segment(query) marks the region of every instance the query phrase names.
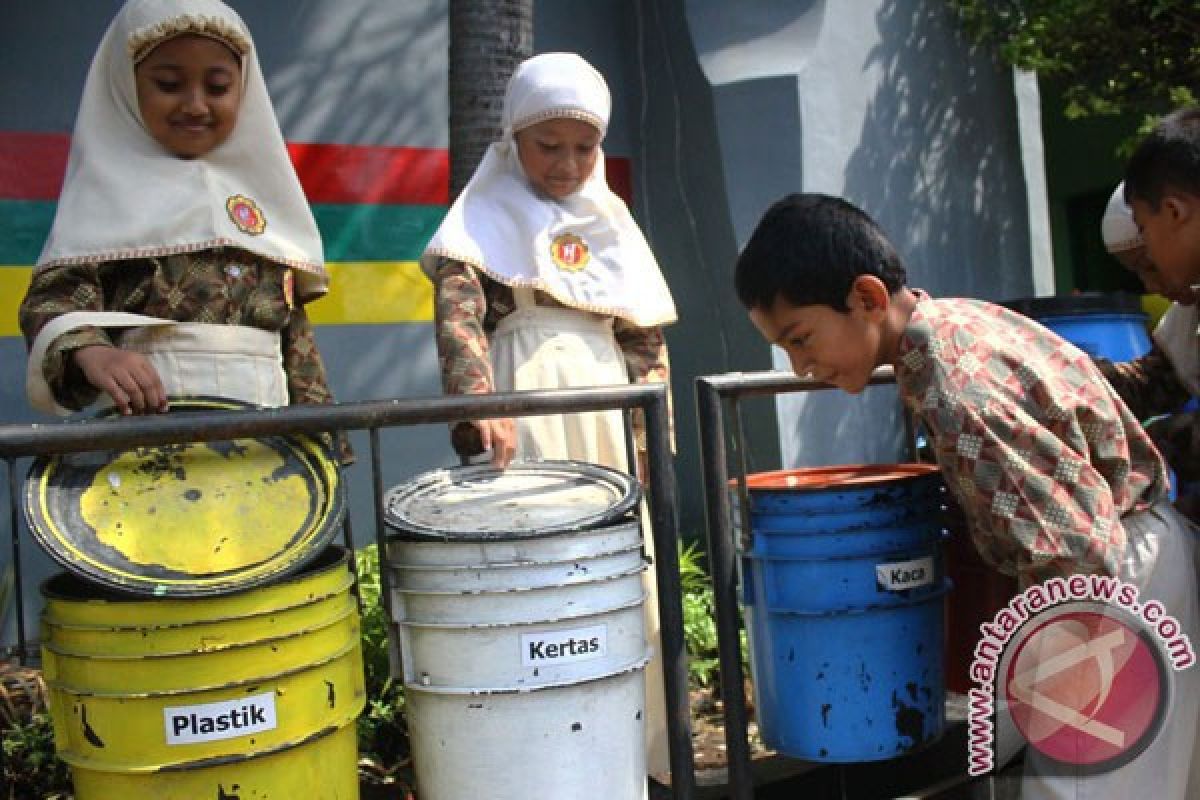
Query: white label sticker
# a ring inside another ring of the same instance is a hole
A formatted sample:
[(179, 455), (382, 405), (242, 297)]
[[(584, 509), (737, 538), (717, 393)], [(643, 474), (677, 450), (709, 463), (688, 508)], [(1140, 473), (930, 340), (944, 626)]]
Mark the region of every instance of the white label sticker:
[(919, 559), (876, 565), (877, 584), (879, 589), (889, 591), (903, 591), (913, 589), (932, 584), (934, 580), (934, 561), (930, 555)]
[(526, 666), (536, 666), (553, 663), (567, 663), (604, 657), (607, 653), (607, 625), (600, 625), (582, 628), (539, 633), (523, 634), (519, 637), (522, 656), (522, 664)]
[(277, 725), (274, 691), (233, 700), (206, 704), (163, 708), (167, 745), (173, 745), (222, 740), (275, 729)]

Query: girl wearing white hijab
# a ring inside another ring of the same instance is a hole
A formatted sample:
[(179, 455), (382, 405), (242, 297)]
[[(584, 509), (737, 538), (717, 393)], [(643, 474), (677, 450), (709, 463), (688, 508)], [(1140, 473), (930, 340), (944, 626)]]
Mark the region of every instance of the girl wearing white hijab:
[(218, 0), (130, 0), (112, 21), (99, 46), (87, 77), (55, 219), (20, 311), (20, 321), (31, 350), (26, 386), (32, 405), (47, 412), (67, 414), (103, 396), (125, 414), (165, 411), (168, 396), (210, 394), (267, 406), (333, 401), (303, 304), (327, 290), (321, 240), (274, 115), (250, 34), (237, 14)]
[[(1098, 366), (1132, 411), (1142, 420), (1158, 417), (1146, 428), (1181, 482), (1175, 505), (1194, 522), (1200, 523), (1200, 496), (1196, 485), (1200, 478), (1200, 419), (1195, 411), (1179, 412), (1191, 397), (1200, 395), (1200, 313), (1195, 292), (1165, 294), (1172, 302), (1152, 334), (1153, 348), (1148, 354), (1127, 362), (1098, 361)], [(1163, 294), (1164, 286), (1147, 254), (1143, 241), (1124, 196), (1124, 184), (1119, 184), (1113, 193), (1101, 222), (1101, 230), (1106, 249), (1126, 267), (1137, 274), (1148, 291)]]
[[(519, 64), (506, 89), (500, 140), (490, 145), (479, 167), (452, 207), (422, 256), (422, 267), (436, 285), (437, 340), (445, 392), (457, 394), (621, 384), (632, 382), (670, 382), (667, 353), (661, 327), (677, 319), (673, 302), (653, 254), (622, 200), (607, 187), (601, 146), (612, 104), (604, 77), (581, 57), (568, 53), (546, 53)], [(451, 439), (463, 456), (490, 449), (492, 463), (503, 467), (513, 459), (573, 459), (627, 469), (622, 414), (606, 412), (459, 423)], [(668, 772), (661, 660), (657, 654), (647, 669), (647, 767), (650, 775)], [(652, 571), (648, 571), (647, 639), (658, 649), (657, 597)], [(634, 431), (642, 451), (644, 431)]]

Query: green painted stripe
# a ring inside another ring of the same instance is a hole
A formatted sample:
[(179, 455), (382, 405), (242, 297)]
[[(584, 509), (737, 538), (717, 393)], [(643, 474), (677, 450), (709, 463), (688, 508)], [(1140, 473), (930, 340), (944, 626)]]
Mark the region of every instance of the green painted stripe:
[(444, 217), (446, 210), (444, 206), (328, 204), (313, 205), (313, 211), (323, 239), (326, 261), (408, 261), (417, 260)]
[(54, 201), (33, 201), (0, 199), (0, 263), (13, 264), (31, 264), (36, 262), (53, 221), (56, 205)]
[[(417, 259), (444, 216), (446, 208), (442, 206), (329, 204), (317, 204), (312, 208), (324, 242), (326, 261), (411, 261)], [(35, 263), (53, 221), (56, 203), (50, 201), (0, 200), (0, 263), (17, 264)]]

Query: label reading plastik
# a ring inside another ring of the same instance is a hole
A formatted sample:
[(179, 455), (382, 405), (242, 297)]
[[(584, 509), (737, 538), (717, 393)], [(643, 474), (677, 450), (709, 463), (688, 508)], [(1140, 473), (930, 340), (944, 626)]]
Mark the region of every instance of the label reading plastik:
[(567, 663), (603, 657), (607, 654), (607, 625), (601, 625), (575, 629), (540, 633), (522, 634), (519, 639), (522, 653), (522, 665), (527, 666)]
[(274, 692), (266, 693), (215, 703), (163, 708), (167, 745), (177, 745), (222, 740), (275, 729), (277, 725)]
[(919, 559), (875, 565), (878, 589), (889, 591), (904, 591), (932, 584), (934, 580), (934, 565), (932, 557), (924, 557)]

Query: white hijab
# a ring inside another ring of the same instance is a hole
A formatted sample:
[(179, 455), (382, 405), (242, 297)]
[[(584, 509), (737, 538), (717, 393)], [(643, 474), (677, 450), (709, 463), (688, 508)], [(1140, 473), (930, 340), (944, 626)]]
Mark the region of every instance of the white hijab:
[[(306, 301), (328, 290), (320, 234), (285, 147), (247, 27), (235, 12), (217, 0), (130, 0), (114, 19), (97, 49), (86, 82), (76, 122), (64, 183), (52, 229), (38, 261), (37, 271), (61, 265), (166, 255), (225, 246), (240, 248), (297, 270), (297, 297)], [(243, 95), (237, 123), (227, 140), (200, 159), (181, 159), (169, 153), (145, 130), (138, 105), (134, 72), (135, 62), (164, 40), (192, 32), (222, 41), (242, 56)]]
[(578, 192), (558, 202), (539, 194), (528, 181), (518, 159), (514, 133), (545, 119), (568, 117), (585, 121), (605, 134), (611, 106), (608, 88), (599, 72), (577, 54), (547, 53), (528, 59), (518, 66), (508, 84), (502, 113), (502, 139), (491, 144), (478, 168), (451, 208), (421, 257), (422, 269), (434, 280), (439, 257), (466, 262), (496, 281), (512, 287), (534, 287), (570, 307), (623, 318), (643, 327), (667, 324), (677, 319), (673, 301), (653, 253), (622, 200), (610, 190), (605, 179), (603, 152), (598, 155), (595, 168)]

